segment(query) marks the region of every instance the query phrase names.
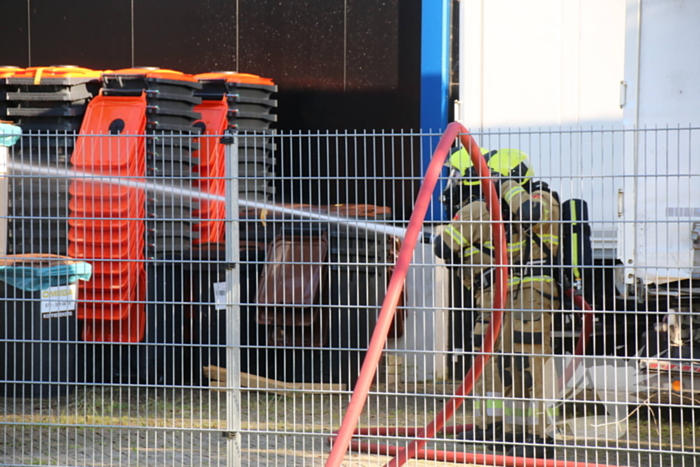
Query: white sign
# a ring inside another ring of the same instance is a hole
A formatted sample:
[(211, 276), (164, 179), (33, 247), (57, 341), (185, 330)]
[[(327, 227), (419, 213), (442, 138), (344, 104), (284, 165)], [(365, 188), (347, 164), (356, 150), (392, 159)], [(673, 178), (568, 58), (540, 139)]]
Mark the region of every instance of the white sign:
[(227, 300), (226, 296), (227, 294), (226, 286), (226, 282), (213, 283), (213, 287), (215, 299), (215, 310), (226, 310)]
[(77, 290), (77, 283), (71, 285), (67, 285), (51, 287), (45, 290), (41, 291), (41, 314), (44, 319), (65, 317), (72, 316), (73, 312), (76, 308)]

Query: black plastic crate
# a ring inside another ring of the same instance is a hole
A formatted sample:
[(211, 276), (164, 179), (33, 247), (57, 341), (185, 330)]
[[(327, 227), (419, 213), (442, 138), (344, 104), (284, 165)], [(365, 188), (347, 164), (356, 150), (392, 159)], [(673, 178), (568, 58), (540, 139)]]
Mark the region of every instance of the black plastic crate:
[[(35, 115), (42, 116), (50, 114), (53, 116), (59, 116), (63, 115), (71, 109), (84, 109), (88, 100), (84, 99), (76, 102), (50, 101), (10, 101), (0, 100), (0, 116), (5, 117), (10, 119)], [(6, 97), (0, 94), (0, 99)]]
[(232, 112), (228, 114), (227, 120), (230, 129), (241, 131), (253, 131), (266, 130), (270, 129), (270, 125), (275, 122), (277, 119), (275, 114), (258, 114), (238, 112)]
[(153, 118), (154, 119), (161, 118), (165, 116), (174, 117), (181, 117), (193, 122), (197, 120), (201, 119), (201, 114), (197, 112), (192, 111), (192, 108), (185, 109), (181, 110), (179, 109), (161, 108), (153, 106), (147, 106), (147, 114), (149, 119)]
[(176, 117), (164, 115), (160, 115), (156, 116), (150, 116), (146, 126), (147, 130), (170, 131), (181, 132), (183, 136), (187, 136), (191, 137), (199, 135), (201, 132), (201, 128), (194, 126), (195, 120), (188, 119), (183, 117)]
[(12, 243), (8, 242), (8, 254), (48, 254), (66, 256), (68, 253), (68, 241), (65, 239), (58, 239), (54, 241), (50, 240), (43, 240), (29, 241), (20, 239), (12, 240)]
[(199, 207), (174, 205), (167, 206), (159, 205), (152, 205), (147, 208), (147, 217), (152, 220), (200, 220), (192, 215), (193, 211)]
[(43, 119), (39, 118), (25, 117), (18, 119), (17, 124), (21, 127), (23, 131), (36, 132), (74, 132), (77, 134), (80, 130), (83, 119), (82, 115), (77, 117), (53, 117), (56, 119)]
[(69, 227), (66, 220), (39, 220), (27, 218), (15, 218), (8, 224), (8, 229), (12, 237), (20, 239), (43, 238), (59, 239), (67, 237)]
[(227, 82), (225, 83), (227, 94), (232, 94), (244, 97), (261, 98), (267, 98), (269, 95), (278, 91), (277, 85), (252, 84), (248, 83)]
[(171, 161), (147, 160), (146, 176), (151, 177), (161, 177), (189, 179), (196, 178), (196, 173), (192, 171), (193, 168), (191, 164), (175, 161)]
[(191, 157), (192, 151), (175, 147), (169, 150), (165, 150), (151, 151), (147, 151), (147, 158), (146, 162), (147, 166), (154, 166), (165, 163), (173, 164), (180, 163), (190, 166), (199, 165), (199, 158)]
[(225, 80), (219, 79), (205, 80), (200, 80), (203, 89), (195, 94), (205, 100), (220, 100), (226, 95), (230, 95), (251, 98), (261, 98), (266, 99), (270, 97), (273, 93), (277, 92), (277, 85), (271, 85), (227, 82)]
[(52, 131), (48, 132), (26, 131), (18, 143), (11, 148), (11, 154), (14, 155), (50, 154), (69, 155), (72, 153), (76, 143), (77, 135), (72, 131), (68, 133)]
[(68, 250), (69, 242), (66, 235), (50, 234), (45, 234), (41, 235), (37, 234), (31, 236), (23, 235), (16, 235), (15, 231), (8, 228), (8, 253), (13, 254), (49, 254), (66, 255)]
[(199, 237), (199, 232), (192, 232), (192, 221), (168, 220), (159, 221), (151, 220), (146, 221), (147, 227), (145, 233), (147, 239), (157, 239), (161, 237), (170, 237), (175, 238), (179, 237), (191, 239), (195, 239)]
[(162, 114), (157, 115), (149, 113), (147, 123), (147, 128), (156, 129), (173, 129), (177, 128), (181, 131), (188, 131), (193, 135), (197, 135), (201, 133), (201, 129), (194, 130), (194, 124), (197, 119), (186, 117)]
[(26, 187), (17, 188), (13, 183), (8, 194), (10, 213), (20, 215), (19, 213), (26, 213), (30, 210), (35, 213), (56, 209), (68, 211), (70, 196), (68, 190), (63, 187), (57, 187), (45, 188), (38, 185), (31, 191)]
[(191, 250), (191, 239), (187, 237), (158, 237), (147, 242), (145, 254), (148, 259), (161, 259), (169, 257), (175, 254), (182, 253)]
[(266, 186), (264, 190), (262, 189), (258, 191), (243, 191), (239, 190), (239, 194), (238, 195), (240, 200), (255, 202), (265, 202), (269, 201), (276, 192), (276, 188), (272, 186)]
[(197, 238), (200, 233), (192, 231), (191, 222), (171, 221), (160, 221), (148, 220), (146, 223), (146, 234), (151, 237), (168, 236), (176, 236), (192, 238)]
[(78, 104), (80, 105), (66, 106), (40, 107), (8, 107), (5, 112), (5, 115), (9, 117), (20, 118), (32, 117), (37, 118), (66, 117), (71, 117), (82, 116), (86, 113), (87, 104)]
[[(201, 103), (202, 99), (198, 97), (188, 94), (169, 94), (158, 92), (146, 91), (147, 104), (149, 109), (155, 109), (163, 111), (192, 111), (193, 108)], [(105, 91), (109, 93), (109, 89)]]
[(151, 78), (144, 75), (130, 74), (103, 74), (104, 89), (103, 95), (139, 95), (145, 90), (148, 96), (156, 97), (160, 94), (171, 96), (178, 95), (189, 96), (193, 96), (195, 92), (202, 89), (202, 85), (197, 82), (159, 78)]
[(276, 165), (276, 158), (271, 157), (274, 148), (258, 148), (247, 147), (243, 148), (238, 148), (238, 158), (239, 162), (258, 162), (263, 160), (268, 164), (272, 166)]
[(40, 87), (48, 89), (53, 86), (57, 88), (74, 87), (81, 85), (91, 86), (95, 86), (99, 88), (101, 81), (94, 77), (71, 77), (67, 78), (47, 77), (42, 77), (38, 84), (35, 77), (6, 77), (6, 85), (13, 85), (35, 87)]
[[(158, 192), (147, 190), (147, 199), (146, 210), (149, 212), (154, 212), (158, 209), (163, 208), (177, 208), (194, 210), (199, 209), (200, 203), (189, 198), (185, 198), (158, 191)], [(171, 182), (162, 183), (163, 187), (169, 185), (174, 188), (191, 188), (191, 182), (184, 180), (175, 180)]]
[(13, 157), (13, 161), (28, 163), (33, 165), (37, 165), (59, 169), (68, 170), (72, 169), (72, 164), (70, 164), (70, 159), (72, 151), (66, 154), (64, 153), (48, 153), (45, 151), (32, 154), (25, 152), (18, 156)]
[(233, 109), (228, 109), (227, 116), (230, 123), (232, 118), (241, 119), (249, 119), (260, 120), (268, 122), (277, 122), (277, 114), (272, 114), (253, 112), (249, 112)]
[[(192, 157), (194, 152), (198, 147), (195, 142), (191, 145), (186, 143), (183, 138), (173, 139), (168, 139), (160, 141), (148, 140), (146, 146), (147, 161), (158, 161), (179, 162), (191, 164), (198, 164), (198, 158)], [(187, 138), (189, 141), (193, 138)], [(181, 146), (180, 143), (185, 143)]]
[(239, 151), (245, 150), (257, 150), (274, 151), (276, 147), (274, 140), (275, 130), (268, 130), (259, 132), (245, 133), (238, 134), (238, 143)]
[(265, 192), (269, 193), (274, 194), (275, 190), (274, 187), (270, 186), (271, 180), (264, 178), (242, 178), (238, 180), (238, 187), (239, 193), (260, 192)]
[(68, 205), (68, 200), (49, 200), (38, 207), (38, 203), (30, 203), (23, 200), (14, 199), (10, 198), (9, 203), (9, 213), (11, 217), (29, 217), (39, 219), (46, 219), (59, 218), (68, 219), (70, 213)]
[(69, 85), (47, 85), (43, 84), (37, 85), (32, 84), (16, 86), (12, 87), (8, 86), (6, 93), (6, 100), (11, 101), (36, 101), (40, 102), (47, 101), (53, 101), (72, 102), (90, 99), (98, 94), (100, 87), (99, 83), (94, 82), (89, 84)]
[(70, 183), (70, 179), (56, 179), (48, 178), (13, 178), (10, 184), (11, 196), (15, 198), (23, 198), (49, 196), (54, 199), (58, 198), (67, 197)]
[(149, 258), (165, 258), (168, 253), (173, 254), (190, 250), (192, 246), (192, 242), (200, 237), (197, 231), (182, 235), (173, 234), (167, 235), (147, 235), (143, 238), (145, 239), (146, 253)]
[(268, 167), (274, 167), (276, 164), (276, 157), (270, 157), (271, 152), (265, 152), (251, 151), (246, 149), (244, 150), (240, 150), (238, 154), (238, 158), (239, 164), (246, 164), (251, 163), (256, 164), (260, 164), (264, 165)]
[(199, 237), (199, 233), (191, 231), (193, 222), (181, 221), (147, 221), (146, 238), (154, 240), (154, 241), (160, 237), (182, 238), (195, 239)]
[(249, 97), (234, 95), (228, 95), (227, 98), (229, 109), (236, 110), (242, 112), (251, 112), (257, 114), (268, 114), (272, 109), (277, 107), (277, 101), (272, 99), (266, 98)]
[[(199, 237), (199, 232), (191, 232), (191, 225), (179, 226), (183, 228), (162, 229), (157, 232), (147, 232), (145, 238), (147, 248), (163, 249), (175, 251), (182, 251), (191, 249), (191, 242)], [(178, 231), (183, 233), (176, 233)]]
[(51, 100), (31, 101), (0, 101), (3, 104), (9, 107), (32, 108), (69, 108), (73, 107), (84, 106), (89, 103), (90, 99), (82, 99), (75, 101), (55, 101)]
[(184, 133), (168, 131), (151, 130), (147, 132), (146, 145), (149, 150), (159, 151), (170, 150), (173, 148), (180, 148), (176, 150), (191, 151), (199, 149), (199, 143), (194, 140), (193, 135), (188, 132)]
[(270, 179), (276, 175), (271, 169), (274, 167), (274, 159), (270, 158), (263, 158), (259, 161), (239, 161), (238, 166), (238, 172), (240, 177), (257, 177)]

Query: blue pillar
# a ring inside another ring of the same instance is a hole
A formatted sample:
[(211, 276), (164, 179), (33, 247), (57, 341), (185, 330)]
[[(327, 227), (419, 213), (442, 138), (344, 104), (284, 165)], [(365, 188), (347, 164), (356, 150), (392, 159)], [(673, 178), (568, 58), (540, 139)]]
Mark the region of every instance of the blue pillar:
[[(451, 0), (422, 0), (421, 61), (421, 128), (424, 133), (441, 133), (447, 126), (449, 98), (450, 60), (449, 54), (450, 46), (450, 8)], [(444, 220), (446, 216), (445, 211), (440, 204), (439, 197), (443, 186), (439, 183), (433, 195), (433, 199), (425, 220)], [(439, 136), (423, 136), (422, 141), (422, 166), (424, 174), (431, 159), (433, 150), (439, 140)]]

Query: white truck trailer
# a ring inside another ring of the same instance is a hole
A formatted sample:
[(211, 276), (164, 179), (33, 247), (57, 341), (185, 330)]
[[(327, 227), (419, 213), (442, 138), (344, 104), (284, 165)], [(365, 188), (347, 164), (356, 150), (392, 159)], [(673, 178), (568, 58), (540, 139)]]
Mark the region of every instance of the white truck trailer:
[[(688, 378), (700, 375), (700, 339), (700, 287), (700, 123), (700, 2), (675, 0), (464, 0), (459, 2), (459, 95), (455, 108), (459, 121), (473, 132), (484, 148), (515, 147), (529, 153), (538, 176), (550, 183), (564, 198), (583, 198), (589, 203), (595, 263), (609, 274), (597, 274), (596, 293), (615, 296), (607, 311), (637, 315), (633, 344), (626, 352), (646, 357), (635, 361), (649, 386), (671, 384), (674, 388), (691, 387)], [(648, 369), (664, 370), (661, 382)]]

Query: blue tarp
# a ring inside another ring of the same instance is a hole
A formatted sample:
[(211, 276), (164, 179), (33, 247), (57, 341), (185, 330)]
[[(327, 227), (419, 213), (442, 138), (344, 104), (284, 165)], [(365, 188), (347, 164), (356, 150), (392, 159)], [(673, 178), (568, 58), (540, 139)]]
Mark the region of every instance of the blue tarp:
[(0, 146), (5, 146), (9, 147), (15, 144), (19, 138), (21, 134), (21, 128), (17, 126), (3, 123), (0, 123)]
[(65, 285), (81, 280), (89, 280), (91, 276), (92, 268), (90, 264), (85, 262), (75, 262), (46, 267), (14, 266), (0, 266), (0, 280), (17, 288), (26, 291), (38, 291), (47, 289), (51, 287)]

